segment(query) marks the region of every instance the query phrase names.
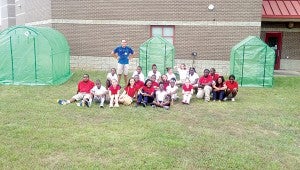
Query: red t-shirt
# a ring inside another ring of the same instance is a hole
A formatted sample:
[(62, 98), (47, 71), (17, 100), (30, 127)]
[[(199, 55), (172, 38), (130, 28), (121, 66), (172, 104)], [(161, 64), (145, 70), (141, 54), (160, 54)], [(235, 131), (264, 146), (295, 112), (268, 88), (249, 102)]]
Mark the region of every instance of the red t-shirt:
[(164, 90), (166, 90), (167, 86), (169, 86), (169, 81), (163, 81)]
[(78, 88), (77, 92), (90, 93), (90, 91), (94, 86), (94, 82), (89, 80), (87, 82), (81, 81), (78, 83)]
[(228, 89), (233, 90), (234, 88), (238, 89), (238, 83), (235, 81), (234, 80), (232, 84), (230, 81), (231, 80), (228, 80), (225, 82)]
[(109, 88), (109, 92), (110, 90), (112, 95), (118, 94), (116, 93), (120, 90), (120, 86), (118, 85), (114, 88), (112, 84)]
[(186, 91), (190, 91), (194, 88), (193, 87), (191, 84), (188, 86), (187, 87), (185, 83), (182, 87), (183, 90)]
[(216, 82), (219, 77), (219, 74), (217, 73), (213, 74), (215, 75), (210, 75), (215, 82)]
[(137, 90), (143, 87), (144, 86), (144, 82), (140, 80), (138, 80), (138, 81), (134, 83), (134, 85)]
[(202, 76), (201, 78), (200, 76), (199, 82), (202, 86), (202, 84), (212, 83), (213, 79), (212, 80), (212, 76), (208, 75), (207, 77)]
[(148, 88), (147, 86), (143, 86), (142, 90), (143, 92), (148, 94), (151, 95), (155, 92), (153, 91), (155, 91), (153, 87)]
[(134, 87), (127, 86), (127, 88), (126, 86), (124, 90), (127, 92), (127, 95), (133, 98), (137, 90), (135, 87)]
[(151, 87), (155, 88), (159, 87), (159, 84), (155, 81), (150, 81), (152, 82)]

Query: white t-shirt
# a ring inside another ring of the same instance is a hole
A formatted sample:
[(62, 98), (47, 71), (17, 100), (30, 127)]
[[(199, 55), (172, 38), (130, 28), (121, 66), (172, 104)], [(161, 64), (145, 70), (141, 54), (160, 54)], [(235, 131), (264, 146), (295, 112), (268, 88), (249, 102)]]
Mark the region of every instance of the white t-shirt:
[[(156, 80), (159, 80), (160, 76), (161, 78), (161, 73), (158, 71), (157, 70), (155, 76), (156, 74)], [(153, 71), (151, 69), (148, 73), (148, 78), (150, 79), (152, 75), (154, 75)]]
[(114, 80), (112, 79), (118, 80), (118, 77), (116, 73), (113, 75), (110, 73), (107, 74), (107, 79), (110, 80)]
[(167, 93), (164, 89), (163, 91), (158, 90), (157, 92), (156, 90), (156, 97), (157, 101), (163, 101), (164, 100), (166, 95), (167, 95)]
[(176, 75), (174, 73), (170, 74), (167, 73), (166, 76), (167, 74), (167, 78), (169, 81), (173, 78), (175, 78), (176, 81)]
[(166, 90), (168, 94), (176, 92), (178, 89), (179, 88), (175, 85), (174, 87), (171, 87), (170, 85), (166, 87)]
[(177, 70), (181, 81), (186, 79), (188, 76), (188, 72), (189, 72), (186, 68), (185, 70), (183, 69), (178, 68)]
[(196, 79), (199, 79), (199, 75), (196, 73), (192, 74), (194, 75), (190, 75), (189, 73), (188, 77), (190, 81), (191, 84), (197, 84)]
[(135, 71), (134, 72), (132, 76), (133, 78), (135, 75), (139, 75), (139, 76), (139, 80), (145, 82), (145, 78), (143, 73), (142, 72), (139, 74), (137, 73), (139, 72)]
[(91, 93), (95, 95), (102, 95), (107, 93), (107, 91), (105, 87), (101, 85), (101, 87), (99, 88), (96, 86), (95, 86), (91, 89)]

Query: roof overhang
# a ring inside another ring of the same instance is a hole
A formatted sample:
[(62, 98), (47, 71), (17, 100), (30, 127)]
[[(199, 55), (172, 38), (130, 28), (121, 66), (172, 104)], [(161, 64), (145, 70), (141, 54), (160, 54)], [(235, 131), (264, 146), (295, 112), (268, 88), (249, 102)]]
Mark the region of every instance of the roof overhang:
[(295, 22), (300, 21), (300, 0), (263, 0), (262, 9), (262, 21), (270, 21), (285, 22), (289, 21), (291, 22)]

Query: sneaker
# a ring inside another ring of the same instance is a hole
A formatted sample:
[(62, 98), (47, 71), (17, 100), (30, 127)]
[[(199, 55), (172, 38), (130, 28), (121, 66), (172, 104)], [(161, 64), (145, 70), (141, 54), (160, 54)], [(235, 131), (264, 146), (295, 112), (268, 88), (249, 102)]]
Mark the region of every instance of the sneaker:
[(140, 103), (144, 106), (142, 107), (146, 107), (146, 103), (142, 102)]
[(88, 107), (91, 107), (92, 103), (92, 101), (88, 101)]
[(85, 106), (90, 107), (90, 105), (88, 101), (85, 101), (83, 102)]
[(135, 107), (138, 107), (139, 104), (137, 103), (136, 102)]
[(119, 107), (119, 104), (115, 104), (114, 107)]
[(109, 105), (110, 108), (114, 107), (112, 106), (114, 105)]
[(169, 110), (170, 107), (168, 106), (163, 106), (164, 109)]
[(82, 102), (78, 102), (76, 105), (80, 107), (81, 105), (82, 107)]
[(235, 100), (235, 98), (232, 98), (231, 101), (234, 102)]
[(100, 103), (99, 107), (102, 108), (104, 108), (103, 103)]
[(156, 108), (156, 104), (155, 106), (154, 104), (150, 107), (155, 108)]
[(225, 101), (227, 100), (227, 97), (226, 97), (222, 100)]
[(62, 105), (66, 105), (67, 103), (67, 101), (62, 99), (59, 99), (57, 100), (58, 104)]

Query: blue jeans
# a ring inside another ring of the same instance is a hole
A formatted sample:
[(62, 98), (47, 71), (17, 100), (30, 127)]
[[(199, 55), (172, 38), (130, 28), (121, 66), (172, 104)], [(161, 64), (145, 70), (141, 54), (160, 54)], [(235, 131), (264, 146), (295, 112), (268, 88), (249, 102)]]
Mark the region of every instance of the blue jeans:
[(152, 96), (144, 96), (141, 94), (139, 94), (137, 98), (137, 103), (139, 103), (144, 102), (145, 104), (152, 103), (154, 99)]
[(223, 90), (219, 91), (213, 91), (213, 100), (223, 100), (225, 96), (225, 91)]

